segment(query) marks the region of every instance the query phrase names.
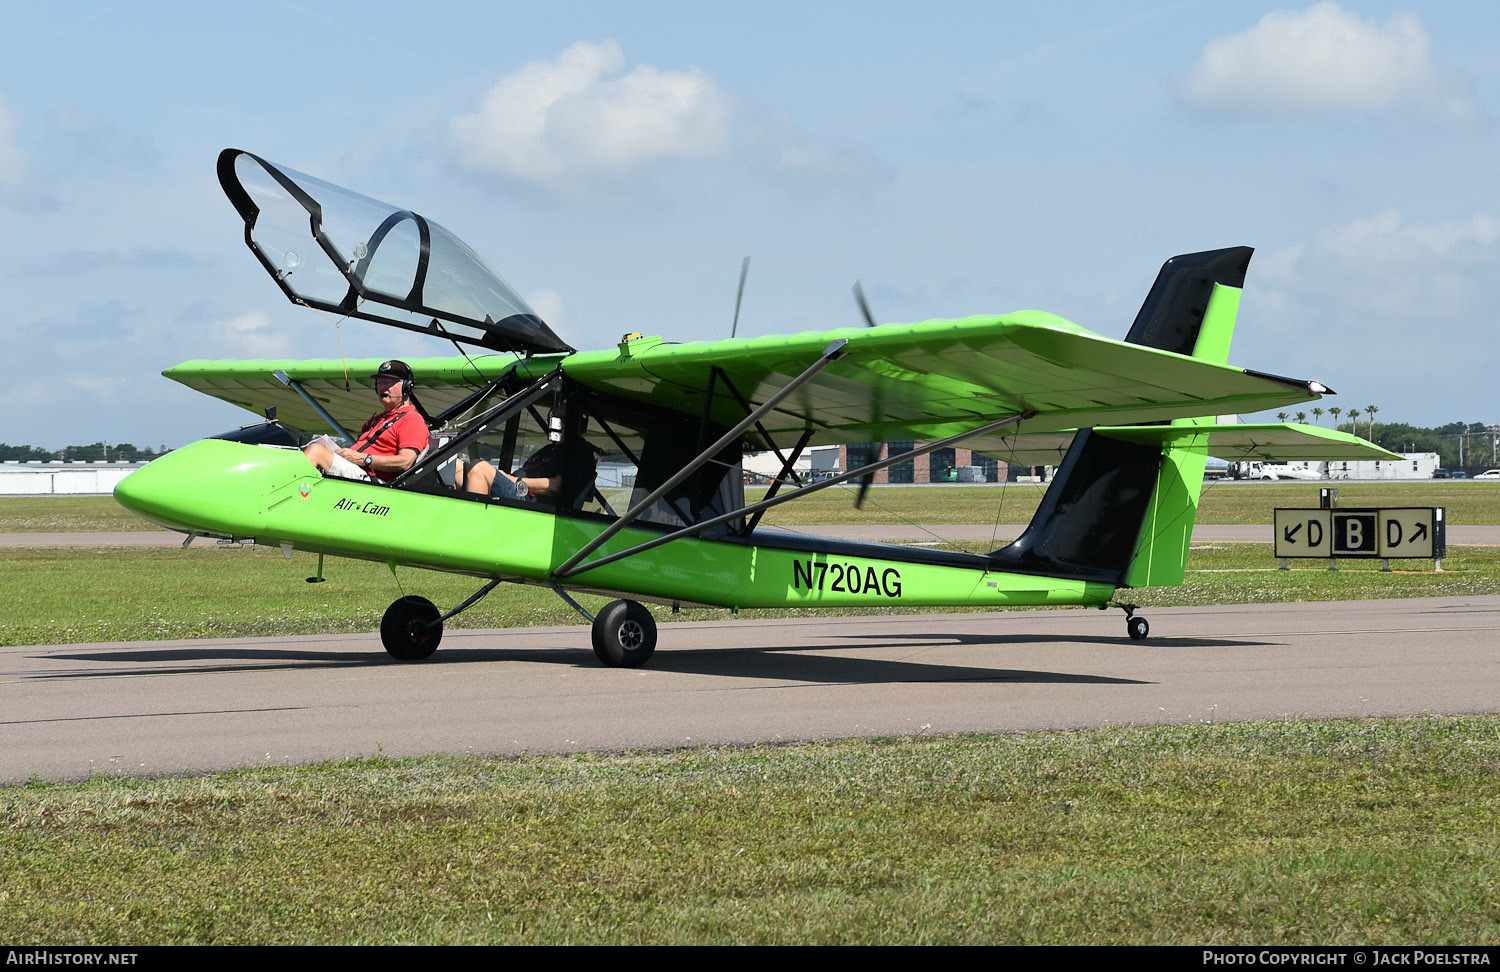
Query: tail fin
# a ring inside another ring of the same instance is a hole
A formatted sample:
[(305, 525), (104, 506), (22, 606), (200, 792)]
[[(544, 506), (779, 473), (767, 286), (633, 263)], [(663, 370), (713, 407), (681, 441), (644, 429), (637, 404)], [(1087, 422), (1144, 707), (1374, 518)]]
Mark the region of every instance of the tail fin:
[[(1207, 456), (1206, 437), (1164, 446), (1131, 443), (1080, 430), (1028, 528), (1015, 542), (989, 555), (997, 569), (1107, 582), (1120, 586), (1169, 586), (1181, 583)], [(1240, 296), (1252, 249), (1239, 247), (1173, 257), (1163, 265), (1125, 340), (1129, 342), (1222, 363), (1227, 361)], [(1213, 418), (1174, 420), (1173, 427), (1212, 424)]]

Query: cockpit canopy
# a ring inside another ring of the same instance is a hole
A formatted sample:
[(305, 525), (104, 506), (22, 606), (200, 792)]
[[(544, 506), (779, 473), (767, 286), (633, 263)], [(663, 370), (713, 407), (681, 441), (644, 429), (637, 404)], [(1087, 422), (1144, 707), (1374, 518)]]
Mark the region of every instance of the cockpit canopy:
[(416, 213), (397, 208), (236, 149), (225, 149), (218, 158), (218, 176), (224, 191), (245, 222), (247, 245), (291, 300), (317, 308), (502, 351), (545, 353), (573, 351), (479, 255), (444, 227)]

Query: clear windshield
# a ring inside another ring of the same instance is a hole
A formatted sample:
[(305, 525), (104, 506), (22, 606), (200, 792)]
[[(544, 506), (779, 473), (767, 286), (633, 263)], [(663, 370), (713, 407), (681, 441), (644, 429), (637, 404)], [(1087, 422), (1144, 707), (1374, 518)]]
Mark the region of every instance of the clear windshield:
[(232, 148), (220, 156), (220, 182), (246, 222), (248, 245), (290, 297), (317, 307), (424, 331), (431, 318), (479, 332), (457, 331), (473, 343), (504, 350), (550, 352), (571, 350), (479, 255), (445, 228), (416, 213), (400, 209)]

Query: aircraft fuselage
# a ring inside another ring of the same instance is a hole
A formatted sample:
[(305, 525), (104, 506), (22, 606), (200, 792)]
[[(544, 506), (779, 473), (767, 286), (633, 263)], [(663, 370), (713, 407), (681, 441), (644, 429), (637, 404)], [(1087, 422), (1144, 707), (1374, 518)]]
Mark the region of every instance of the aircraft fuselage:
[[(451, 493), (408, 490), (322, 477), (298, 451), (207, 438), (161, 458), (124, 480), (115, 494), (123, 504), (172, 530), (388, 563), (532, 583), (550, 583), (554, 568), (609, 526), (609, 518), (585, 513), (556, 513), (522, 504), (476, 501)], [(734, 608), (886, 606), (951, 606), (994, 607), (1107, 603), (1116, 590), (1108, 583), (994, 571), (981, 556), (762, 532), (719, 539), (684, 538), (569, 577), (564, 585), (570, 589), (624, 594), (649, 600)], [(600, 558), (661, 535), (648, 527), (630, 526), (598, 550)]]

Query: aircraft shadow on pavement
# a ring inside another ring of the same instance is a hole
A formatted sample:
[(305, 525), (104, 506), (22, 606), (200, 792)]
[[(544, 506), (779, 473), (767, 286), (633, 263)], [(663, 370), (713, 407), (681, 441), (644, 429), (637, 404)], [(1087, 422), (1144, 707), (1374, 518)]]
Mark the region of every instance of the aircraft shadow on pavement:
[(537, 650), (469, 649), (441, 650), (430, 660), (418, 662), (398, 662), (381, 650), (354, 649), (341, 651), (306, 649), (286, 646), (248, 647), (194, 645), (189, 647), (160, 647), (48, 654), (48, 659), (109, 664), (108, 669), (93, 668), (79, 671), (47, 670), (26, 673), (29, 680), (109, 677), (114, 676), (196, 674), (279, 670), (283, 669), (404, 668), (417, 669), (435, 664), (521, 660), (573, 664), (593, 661), (592, 653), (575, 647)]
[[(514, 661), (599, 669), (592, 653), (575, 648), (461, 649), (442, 651), (426, 662), (398, 663), (381, 652), (332, 652), (277, 648), (253, 649), (196, 647), (189, 649), (159, 649), (53, 655), (52, 659), (128, 664), (103, 671), (96, 668), (73, 672), (56, 669), (29, 673), (28, 680), (39, 681), (151, 675), (216, 674), (294, 669), (307, 670), (386, 667), (418, 670), (434, 666)], [(1140, 684), (1130, 679), (1039, 671), (1035, 672), (869, 658), (833, 657), (817, 653), (832, 650), (826, 646), (798, 646), (773, 648), (705, 649), (682, 648), (659, 651), (643, 671), (836, 684), (1003, 681)]]
[(860, 634), (831, 636), (831, 640), (863, 644), (815, 644), (698, 649), (668, 646), (652, 657), (650, 668), (674, 672), (753, 678), (838, 683), (1009, 681), (1039, 683), (1150, 684), (1142, 680), (1109, 676), (981, 666), (934, 663), (913, 659), (877, 659), (825, 654), (860, 648), (879, 649), (898, 645), (909, 648), (973, 645), (998, 647), (1091, 643), (1138, 652), (1153, 648), (1210, 647), (1254, 647), (1265, 642), (1222, 639), (1156, 639), (1144, 646), (1118, 638), (1033, 635), (997, 635), (928, 632), (884, 634), (875, 638)]
[[(1003, 647), (1085, 643), (1137, 652), (1174, 648), (1254, 647), (1268, 642), (1229, 639), (1157, 638), (1141, 645), (1110, 636), (946, 633), (940, 632), (824, 636), (815, 644), (705, 648), (688, 647), (669, 627), (667, 646), (656, 654), (644, 671), (827, 683), (1020, 681), (1042, 683), (1145, 684), (1139, 680), (1105, 676), (982, 666), (933, 663), (912, 659), (878, 659), (827, 654), (863, 647), (873, 650), (894, 645), (910, 648), (964, 645)], [(118, 676), (220, 673), (290, 668), (314, 670), (357, 667), (424, 668), (429, 666), (513, 661), (591, 668), (598, 666), (590, 651), (579, 648), (571, 635), (562, 646), (492, 647), (481, 643), (497, 639), (494, 633), (454, 631), (432, 660), (409, 663), (396, 662), (380, 650), (329, 650), (279, 645), (259, 647), (223, 645), (115, 649), (51, 654), (49, 660), (103, 663), (111, 667), (72, 671), (52, 669), (27, 673), (28, 681)], [(516, 640), (514, 635), (499, 635), (506, 641)]]
[(907, 660), (864, 658), (819, 654), (827, 648), (792, 647), (694, 650), (684, 649), (658, 652), (651, 664), (653, 669), (671, 673), (828, 684), (878, 684), (988, 682), (1111, 684), (1149, 684), (1141, 680), (1099, 675), (944, 664)]
[[(1095, 635), (984, 634), (927, 632), (893, 632), (881, 635), (878, 642), (886, 644), (901, 642), (919, 643), (937, 647), (947, 644), (986, 645), (997, 647), (1051, 644), (1086, 644), (1139, 652), (1168, 648), (1259, 647), (1271, 646), (1273, 642), (1223, 638), (1181, 637), (1154, 637), (1144, 642), (1135, 642), (1119, 636)], [(867, 635), (850, 634), (829, 636), (836, 639), (873, 641)], [(830, 646), (841, 650), (846, 646)]]
[[(592, 653), (575, 647), (477, 648), (441, 649), (430, 661), (400, 664), (379, 651), (328, 651), (278, 647), (194, 646), (190, 647), (89, 651), (48, 656), (53, 660), (108, 663), (111, 668), (74, 671), (53, 669), (28, 673), (28, 680), (60, 680), (122, 676), (198, 674), (266, 671), (291, 668), (313, 670), (359, 667), (421, 670), (430, 666), (515, 661), (597, 669)], [(837, 684), (1001, 681), (1141, 684), (1136, 680), (1103, 676), (829, 655), (845, 646), (805, 645), (721, 649), (669, 648), (658, 652), (643, 673), (703, 675)], [(991, 639), (975, 638), (979, 644)]]

